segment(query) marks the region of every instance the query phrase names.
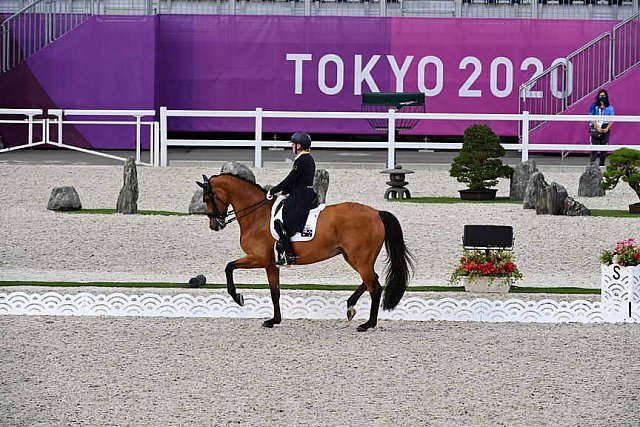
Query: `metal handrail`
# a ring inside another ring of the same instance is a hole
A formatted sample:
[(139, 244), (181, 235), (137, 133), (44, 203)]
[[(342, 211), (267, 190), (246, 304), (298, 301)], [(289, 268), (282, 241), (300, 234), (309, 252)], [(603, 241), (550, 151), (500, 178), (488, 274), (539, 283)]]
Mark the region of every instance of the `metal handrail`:
[[(614, 26), (612, 32), (612, 41), (613, 47), (611, 50), (612, 54), (611, 61), (611, 70), (612, 78), (615, 78), (627, 71), (634, 66), (640, 63), (640, 44), (637, 26), (630, 25), (631, 22), (640, 20), (640, 12), (639, 12)], [(629, 64), (624, 63), (621, 70), (617, 69), (619, 55), (615, 55), (618, 49), (624, 49), (624, 52), (635, 56)], [(625, 43), (619, 43), (620, 35), (627, 28), (635, 33), (630, 36), (625, 42), (632, 44), (631, 48)]]
[[(532, 113), (551, 114), (559, 114), (591, 94), (612, 80), (612, 61), (613, 39), (610, 32), (604, 32), (563, 59), (533, 77), (519, 87), (519, 111), (528, 111)], [(537, 91), (534, 96), (528, 96), (535, 85), (543, 86), (546, 91)], [(591, 56), (592, 50), (594, 55), (601, 57), (601, 61), (595, 61), (584, 60), (584, 56)], [(544, 122), (531, 122), (531, 131), (540, 126)], [(560, 90), (560, 73), (562, 73), (562, 90)]]
[(81, 0), (82, 12), (74, 12), (74, 0), (36, 0), (8, 18), (0, 24), (0, 35), (2, 46), (2, 55), (0, 59), (0, 74), (4, 74), (33, 54), (45, 47), (60, 37), (82, 24), (94, 13), (96, 0)]

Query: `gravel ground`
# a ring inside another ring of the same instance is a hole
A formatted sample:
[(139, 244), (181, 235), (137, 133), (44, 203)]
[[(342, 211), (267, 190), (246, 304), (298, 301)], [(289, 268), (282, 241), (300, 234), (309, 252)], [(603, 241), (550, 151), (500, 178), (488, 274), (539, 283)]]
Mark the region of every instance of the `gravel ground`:
[[(196, 274), (204, 274), (210, 283), (224, 283), (224, 265), (243, 255), (239, 246), (239, 227), (234, 223), (221, 232), (209, 231), (207, 218), (201, 216), (177, 217), (126, 215), (75, 215), (47, 211), (46, 204), (54, 186), (74, 185), (85, 208), (115, 207), (122, 180), (122, 166), (28, 166), (0, 165), (0, 202), (3, 218), (0, 228), (0, 280), (144, 281), (164, 281), (185, 283)], [(524, 275), (521, 286), (561, 286), (600, 287), (599, 252), (622, 239), (640, 236), (640, 221), (634, 218), (568, 217), (539, 216), (517, 204), (416, 204), (387, 202), (382, 197), (387, 177), (375, 170), (330, 170), (329, 203), (355, 201), (393, 212), (402, 224), (407, 244), (418, 260), (413, 285), (445, 285), (460, 255), (464, 224), (489, 224), (512, 225), (514, 229), (516, 259)], [(213, 174), (219, 171), (199, 168), (172, 167), (166, 168), (138, 168), (140, 187), (139, 209), (179, 211), (185, 212), (202, 173)], [(314, 283), (359, 284), (359, 276), (339, 257), (314, 265), (282, 271), (281, 283)], [(464, 187), (444, 171), (419, 171), (409, 176), (410, 188), (414, 196), (454, 196)], [(625, 183), (601, 198), (576, 198), (591, 208), (611, 208), (624, 209), (638, 198)], [(576, 196), (580, 172), (543, 171), (548, 182), (556, 181), (566, 187), (570, 195)], [(255, 170), (258, 184), (276, 184), (288, 171), (280, 169)], [(263, 270), (236, 271), (236, 283), (266, 283), (266, 276)], [(508, 180), (498, 184), (499, 196), (508, 196)], [(379, 256), (379, 271), (384, 257)]]
[(352, 322), (288, 320), (271, 331), (260, 327), (257, 320), (217, 319), (0, 316), (0, 425), (13, 426), (206, 426), (232, 425), (253, 426), (350, 426), (636, 426), (640, 424), (640, 404), (638, 396), (640, 328), (630, 325), (558, 325), (383, 321), (369, 333), (356, 333)]

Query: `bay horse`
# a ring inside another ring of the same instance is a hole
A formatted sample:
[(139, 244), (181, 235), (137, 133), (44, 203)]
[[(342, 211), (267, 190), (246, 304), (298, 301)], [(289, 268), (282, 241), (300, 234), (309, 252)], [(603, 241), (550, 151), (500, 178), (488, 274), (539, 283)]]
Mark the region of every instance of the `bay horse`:
[[(413, 265), (413, 257), (406, 247), (400, 223), (394, 215), (359, 203), (347, 202), (328, 206), (319, 215), (315, 236), (311, 241), (293, 243), (298, 265), (312, 264), (341, 254), (349, 265), (359, 273), (362, 282), (347, 301), (347, 317), (349, 321), (356, 315), (355, 304), (366, 289), (371, 297), (370, 319), (358, 326), (357, 331), (365, 331), (376, 326), (380, 301), (383, 291), (373, 267), (384, 243), (387, 251), (385, 286), (382, 306), (386, 311), (395, 308), (406, 290)], [(270, 231), (270, 215), (274, 200), (266, 200), (266, 191), (257, 184), (233, 174), (221, 174), (208, 178), (203, 174), (203, 182), (196, 182), (203, 190), (203, 200), (206, 205), (210, 230), (220, 231), (229, 223), (237, 219), (240, 229), (240, 246), (246, 255), (227, 264), (225, 269), (227, 290), (235, 302), (241, 306), (245, 303), (242, 294), (237, 293), (233, 278), (234, 269), (264, 268), (267, 275), (274, 312), (273, 318), (263, 322), (264, 327), (271, 328), (281, 321), (279, 280), (279, 268), (275, 265), (274, 240)]]

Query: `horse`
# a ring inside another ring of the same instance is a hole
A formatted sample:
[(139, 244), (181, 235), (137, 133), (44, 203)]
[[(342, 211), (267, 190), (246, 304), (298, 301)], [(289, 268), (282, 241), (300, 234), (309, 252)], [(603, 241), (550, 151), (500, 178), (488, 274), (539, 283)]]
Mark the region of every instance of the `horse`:
[[(312, 264), (339, 255), (360, 275), (362, 282), (347, 301), (347, 319), (352, 320), (356, 313), (355, 305), (365, 290), (369, 292), (371, 299), (371, 307), (368, 320), (357, 327), (357, 331), (365, 331), (377, 325), (379, 307), (383, 290), (379, 282), (379, 277), (374, 270), (376, 260), (384, 243), (388, 255), (385, 264), (385, 285), (382, 306), (387, 311), (396, 307), (406, 290), (410, 275), (414, 268), (413, 256), (406, 247), (401, 226), (397, 218), (389, 212), (377, 210), (369, 206), (352, 202), (345, 202), (328, 206), (319, 214), (315, 237), (308, 242), (292, 242), (298, 265)], [(196, 182), (203, 191), (203, 200), (206, 206), (210, 230), (219, 231), (236, 219), (240, 228), (240, 246), (246, 255), (227, 264), (225, 270), (227, 292), (239, 306), (244, 306), (243, 294), (237, 293), (233, 277), (234, 269), (265, 268), (274, 310), (273, 318), (263, 322), (262, 326), (270, 328), (281, 322), (279, 277), (279, 268), (275, 265), (274, 240), (270, 231), (270, 216), (274, 200), (266, 200), (266, 190), (255, 183), (234, 174), (223, 173), (209, 178), (203, 174), (203, 182)]]

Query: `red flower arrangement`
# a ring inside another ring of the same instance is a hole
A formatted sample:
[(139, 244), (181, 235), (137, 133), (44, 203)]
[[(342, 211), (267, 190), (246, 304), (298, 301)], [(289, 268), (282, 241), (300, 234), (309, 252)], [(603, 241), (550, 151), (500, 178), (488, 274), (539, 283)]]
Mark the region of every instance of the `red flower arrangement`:
[(469, 251), (465, 250), (460, 260), (458, 265), (452, 274), (450, 280), (451, 284), (457, 284), (461, 277), (491, 277), (507, 279), (511, 284), (523, 277), (515, 263), (514, 258), (512, 253), (504, 250), (491, 251), (487, 252), (482, 250)]
[(633, 237), (628, 239), (617, 242), (613, 251), (605, 250), (601, 251), (600, 259), (601, 263), (607, 265), (617, 264), (621, 266), (635, 266), (640, 265), (640, 243), (639, 245)]

